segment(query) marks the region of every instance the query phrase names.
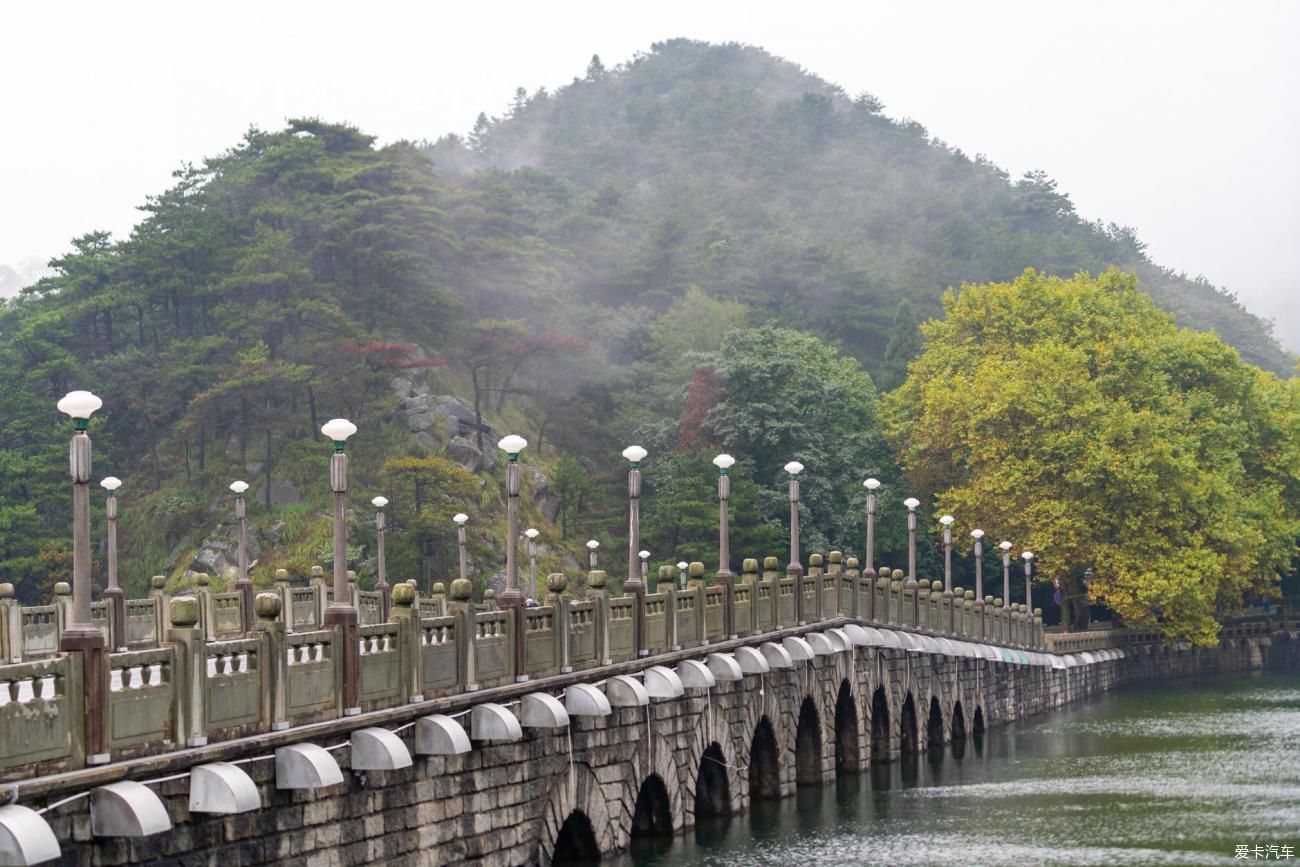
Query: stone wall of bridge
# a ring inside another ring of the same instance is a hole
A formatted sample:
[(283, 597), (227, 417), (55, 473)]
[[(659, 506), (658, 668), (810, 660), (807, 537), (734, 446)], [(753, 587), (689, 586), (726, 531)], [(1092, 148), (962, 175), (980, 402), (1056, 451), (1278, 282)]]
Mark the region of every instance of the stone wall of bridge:
[[(424, 864), (547, 865), (561, 851), (605, 855), (625, 849), (638, 829), (679, 833), (695, 825), (696, 811), (742, 813), (752, 798), (789, 796), (800, 786), (828, 784), (841, 769), (850, 772), (972, 735), (976, 731), (1079, 700), (1129, 681), (1252, 671), (1267, 666), (1296, 666), (1296, 634), (1282, 631), (1227, 639), (1218, 650), (1151, 647), (1089, 651), (1034, 664), (883, 646), (844, 647), (778, 668), (630, 707), (613, 706), (608, 715), (572, 716), (563, 728), (522, 728), (522, 738), (511, 742), (478, 741), (460, 755), (417, 756), (410, 767), (388, 771), (355, 771), (337, 723), (309, 735), (332, 751), (343, 771), (342, 782), (310, 790), (277, 789), (274, 764), (256, 742), (247, 743), (244, 756), (228, 753), (257, 783), (259, 808), (233, 817), (190, 813), (187, 781), (175, 778), (155, 785), (174, 826), (170, 833), (134, 838), (93, 837), (88, 800), (79, 798), (44, 814), (62, 843), (64, 863), (75, 864)], [(456, 716), (489, 697), (515, 710), (507, 690), (463, 697), (440, 708)], [(727, 653), (782, 637), (774, 634), (711, 649)], [(392, 726), (415, 754), (411, 724)], [(512, 688), (560, 691), (558, 679)], [(678, 655), (704, 659), (707, 648)], [(50, 802), (68, 792), (49, 790)]]

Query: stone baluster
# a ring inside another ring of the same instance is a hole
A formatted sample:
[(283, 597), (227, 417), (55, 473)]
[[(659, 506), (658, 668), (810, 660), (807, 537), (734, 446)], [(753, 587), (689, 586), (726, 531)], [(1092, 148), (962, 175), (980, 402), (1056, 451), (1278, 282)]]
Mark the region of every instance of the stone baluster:
[(589, 597), (595, 604), (594, 618), (596, 634), (595, 639), (595, 655), (601, 666), (613, 663), (609, 654), (609, 631), (610, 609), (607, 586), (607, 575), (605, 571), (596, 569), (588, 572), (587, 579)]
[(262, 668), (262, 719), (271, 731), (283, 731), (289, 727), (288, 714), (287, 688), (289, 673), (286, 645), (287, 621), (291, 616), (290, 610), (282, 607), (280, 595), (272, 592), (257, 594), (254, 600), (254, 615), (253, 632), (260, 640), (260, 661)]
[(451, 581), (448, 605), (448, 615), (456, 618), (455, 627), (457, 650), (457, 658), (459, 666), (458, 681), (465, 686), (466, 691), (477, 691), (478, 687), (476, 680), (474, 652), (476, 624), (472, 600), (472, 584), (469, 579), (459, 578)]
[(761, 580), (770, 584), (771, 588), (770, 600), (771, 608), (771, 621), (773, 630), (782, 627), (782, 622), (780, 602), (780, 581), (783, 576), (779, 569), (779, 559), (774, 556), (764, 557)]
[(195, 573), (193, 579), (192, 596), (197, 600), (199, 608), (199, 626), (209, 639), (215, 637), (215, 614), (212, 603), (210, 584), (210, 576), (206, 573)]
[(560, 673), (568, 673), (573, 670), (570, 657), (570, 616), (569, 599), (565, 594), (568, 584), (567, 576), (562, 572), (549, 573), (546, 580), (547, 593), (544, 604), (553, 607), (553, 629), (556, 645), (555, 657), (558, 663)]
[(849, 587), (851, 593), (848, 611), (841, 611), (842, 615), (851, 616), (855, 621), (861, 619), (862, 607), (861, 603), (862, 577), (859, 568), (859, 560), (855, 557), (848, 557), (845, 562), (845, 572), (844, 579)]

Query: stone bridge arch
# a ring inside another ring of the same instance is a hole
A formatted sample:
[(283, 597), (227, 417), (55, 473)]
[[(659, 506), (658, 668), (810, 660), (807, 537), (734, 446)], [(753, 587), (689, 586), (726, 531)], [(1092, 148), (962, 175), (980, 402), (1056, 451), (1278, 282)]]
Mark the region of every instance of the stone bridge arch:
[[(657, 822), (651, 830), (655, 834), (681, 832), (685, 827), (684, 800), (683, 796), (684, 780), (679, 768), (676, 754), (671, 740), (663, 735), (653, 735), (644, 741), (645, 749), (638, 750), (632, 761), (633, 779), (629, 781), (628, 794), (624, 799), (632, 805), (628, 814), (632, 820), (630, 835), (638, 830), (637, 815), (645, 797), (656, 797), (655, 793), (647, 788), (653, 778), (657, 777), (662, 785), (668, 824), (666, 829), (659, 827)], [(649, 751), (648, 762), (645, 753)]]
[(586, 763), (573, 765), (555, 778), (543, 812), (537, 848), (538, 862), (543, 867), (550, 867), (557, 853), (579, 858), (589, 857), (588, 846), (594, 845), (597, 857), (604, 857), (627, 848), (631, 829), (617, 818), (620, 814), (630, 816), (633, 805), (613, 801), (613, 811), (607, 792), (603, 790), (595, 773)]
[[(733, 727), (713, 702), (708, 701), (700, 712), (695, 714), (685, 777), (685, 789), (683, 793), (683, 807), (688, 813), (687, 827), (694, 825), (697, 799), (701, 796), (700, 787), (703, 779), (706, 790), (704, 797), (714, 814), (731, 815), (747, 810), (749, 798), (746, 769), (737, 757), (742, 754), (733, 735)], [(725, 785), (725, 804), (718, 802), (721, 785)], [(752, 712), (747, 708), (746, 721)]]

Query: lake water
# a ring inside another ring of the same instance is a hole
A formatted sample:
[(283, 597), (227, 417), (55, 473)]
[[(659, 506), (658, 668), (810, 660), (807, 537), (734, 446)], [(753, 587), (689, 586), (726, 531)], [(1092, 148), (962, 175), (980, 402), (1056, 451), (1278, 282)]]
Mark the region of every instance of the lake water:
[(1263, 847), (1261, 860), (1279, 860), (1291, 846), (1291, 864), (1300, 864), (1300, 674), (1126, 689), (984, 733), (981, 743), (969, 738), (958, 759), (949, 745), (940, 753), (893, 763), (775, 803), (756, 803), (752, 812), (726, 820), (709, 820), (684, 836), (658, 840), (634, 840), (633, 851), (607, 863), (628, 867), (727, 865), (733, 867), (869, 864), (910, 865), (1237, 864), (1237, 846)]

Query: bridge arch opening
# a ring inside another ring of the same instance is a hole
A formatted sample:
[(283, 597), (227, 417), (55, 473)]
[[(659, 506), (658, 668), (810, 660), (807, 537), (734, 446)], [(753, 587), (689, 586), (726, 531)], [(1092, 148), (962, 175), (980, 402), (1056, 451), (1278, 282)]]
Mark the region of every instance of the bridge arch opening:
[(649, 776), (644, 780), (638, 793), (634, 811), (631, 833), (632, 837), (670, 836), (673, 832), (670, 802), (667, 788), (662, 778), (656, 773)]
[(983, 712), (981, 707), (977, 706), (973, 715), (971, 727), (971, 744), (977, 756), (983, 756), (983, 744), (985, 729), (985, 721)]
[(558, 832), (556, 844), (551, 860), (552, 866), (585, 864), (598, 861), (601, 855), (594, 831), (590, 820), (582, 810), (575, 809), (569, 815)]
[(951, 744), (953, 757), (959, 760), (964, 758), (967, 734), (963, 708), (960, 701), (956, 701), (953, 708), (951, 726)]
[(888, 703), (883, 686), (878, 688), (873, 692), (871, 710), (871, 758), (874, 763), (881, 763), (890, 761), (890, 724)]
[(835, 760), (837, 775), (859, 770), (861, 766), (859, 738), (858, 733), (859, 729), (857, 709), (847, 679), (841, 682), (836, 703), (835, 728)]
[(751, 744), (748, 777), (750, 800), (780, 800), (780, 786), (777, 744), (773, 727), (769, 719), (764, 715), (756, 725)]
[(819, 716), (815, 705), (810, 697), (805, 697), (801, 705), (796, 731), (796, 782), (799, 786), (823, 784), (822, 765), (822, 743)]
[(695, 818), (709, 818), (726, 817), (731, 814), (731, 796), (727, 763), (720, 745), (715, 741), (706, 748), (701, 758), (695, 789)]
[(909, 692), (906, 696), (900, 714), (900, 753), (905, 756), (915, 754), (918, 750), (918, 725), (915, 704), (912, 694)]
[(941, 751), (944, 739), (942, 711), (937, 697), (931, 696), (926, 728), (926, 734), (927, 750)]

